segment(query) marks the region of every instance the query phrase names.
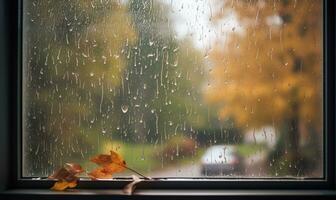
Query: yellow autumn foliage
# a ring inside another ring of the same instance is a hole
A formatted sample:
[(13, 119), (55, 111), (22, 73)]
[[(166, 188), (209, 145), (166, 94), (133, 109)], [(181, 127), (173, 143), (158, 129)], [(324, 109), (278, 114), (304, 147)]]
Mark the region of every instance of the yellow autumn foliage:
[[(233, 116), (237, 125), (243, 128), (259, 127), (271, 124), (278, 128), (286, 119), (290, 119), (295, 115), (305, 125), (321, 130), (322, 126), (322, 66), (323, 62), (322, 37), (322, 1), (318, 0), (283, 1), (285, 0), (271, 1), (254, 0), (248, 1), (240, 0), (231, 5), (231, 1), (224, 3), (220, 13), (215, 15), (217, 20), (223, 19), (226, 12), (235, 11), (242, 31), (232, 31), (227, 42), (219, 38), (210, 56), (214, 68), (211, 74), (212, 83), (205, 95), (206, 101), (210, 104), (217, 105), (220, 109), (219, 113), (221, 120)], [(297, 105), (297, 110), (293, 109), (293, 105)]]

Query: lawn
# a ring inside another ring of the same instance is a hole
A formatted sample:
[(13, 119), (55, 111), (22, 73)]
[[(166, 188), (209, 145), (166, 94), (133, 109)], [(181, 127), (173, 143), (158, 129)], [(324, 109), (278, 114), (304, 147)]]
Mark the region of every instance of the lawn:
[[(91, 157), (97, 154), (109, 154), (109, 151), (112, 150), (116, 151), (122, 155), (127, 164), (127, 166), (145, 175), (150, 175), (154, 171), (159, 171), (163, 169), (180, 166), (186, 165), (190, 165), (192, 163), (198, 163), (200, 160), (206, 148), (198, 148), (193, 156), (181, 156), (177, 157), (173, 160), (160, 156), (155, 156), (160, 154), (162, 147), (161, 145), (156, 145), (144, 143), (145, 144), (136, 144), (126, 143), (119, 141), (104, 140), (100, 142), (99, 147), (96, 152), (92, 152)], [(238, 144), (237, 149), (238, 153), (244, 157), (250, 156), (266, 149), (265, 145), (255, 144)], [(97, 167), (98, 166), (94, 164), (87, 159), (79, 162), (83, 167), (89, 171)], [(118, 177), (129, 176), (135, 173), (128, 170), (123, 171), (125, 172), (119, 173), (114, 175), (114, 177)]]

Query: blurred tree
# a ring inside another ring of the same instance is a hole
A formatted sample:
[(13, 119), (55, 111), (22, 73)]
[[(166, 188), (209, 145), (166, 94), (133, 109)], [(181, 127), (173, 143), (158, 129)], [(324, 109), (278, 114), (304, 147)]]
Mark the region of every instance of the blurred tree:
[(23, 53), (24, 61), (23, 75), (24, 79), (23, 93), (24, 99), (24, 122), (24, 160), (23, 165), (24, 175), (33, 176), (45, 176), (51, 173), (57, 166), (62, 166), (69, 158), (73, 163), (77, 159), (83, 158), (95, 153), (98, 147), (93, 145), (99, 142), (100, 135), (109, 135), (109, 126), (116, 127), (111, 119), (118, 116), (118, 113), (112, 113), (113, 103), (115, 96), (115, 91), (121, 83), (121, 79), (125, 66), (125, 61), (121, 52), (122, 47), (129, 45), (136, 40), (136, 35), (131, 26), (131, 19), (128, 15), (125, 6), (116, 1), (80, 0), (71, 1), (67, 0), (55, 1), (33, 0), (24, 3), (24, 49)]
[(155, 144), (161, 144), (169, 139), (173, 135), (189, 132), (192, 125), (197, 124), (194, 119), (200, 108), (199, 102), (195, 101), (201, 96), (201, 86), (204, 75), (202, 66), (203, 62), (201, 53), (196, 50), (190, 41), (178, 40), (172, 23), (169, 17), (170, 8), (166, 4), (156, 1), (140, 0), (131, 0), (128, 5), (129, 11), (133, 18), (134, 26), (138, 36), (138, 41), (133, 45), (125, 48), (124, 52), (127, 57), (128, 66), (124, 73), (122, 91), (120, 97), (120, 103), (129, 108), (121, 120), (123, 123), (120, 135), (127, 135), (126, 141), (139, 143), (139, 142)]
[[(223, 2), (221, 11), (215, 15), (217, 23), (233, 10), (239, 21), (240, 27), (233, 27), (228, 40), (219, 40), (210, 55), (215, 66), (212, 74), (213, 82), (206, 94), (207, 102), (220, 106), (220, 118), (225, 119), (233, 116), (238, 126), (247, 129), (260, 127), (271, 124), (280, 131), (278, 145), (270, 157), (273, 161), (282, 163), (278, 169), (285, 169), (284, 173), (295, 176), (306, 167), (300, 164), (302, 159), (300, 151), (300, 144), (303, 139), (303, 133), (300, 124), (309, 129), (313, 129), (315, 134), (322, 134), (322, 28), (322, 1), (310, 0), (295, 1), (285, 0), (266, 1), (262, 0), (242, 0), (234, 2)], [(322, 148), (317, 148), (318, 152), (315, 157), (309, 158), (320, 162)], [(316, 145), (309, 148), (316, 148)]]
[(24, 66), (24, 150), (24, 175), (35, 176), (44, 176), (50, 174), (53, 169), (69, 160), (81, 162), (99, 150), (100, 146), (109, 139), (141, 143), (161, 144), (176, 134), (196, 132), (191, 128), (205, 122), (204, 111), (199, 111), (201, 106), (197, 100), (201, 95), (200, 85), (204, 76), (202, 65), (201, 54), (193, 48), (190, 41), (178, 41), (169, 19), (167, 6), (154, 1), (130, 1), (126, 4), (121, 4), (116, 1), (87, 0), (83, 1), (44, 1), (36, 0), (25, 3), (24, 58), (28, 63)]

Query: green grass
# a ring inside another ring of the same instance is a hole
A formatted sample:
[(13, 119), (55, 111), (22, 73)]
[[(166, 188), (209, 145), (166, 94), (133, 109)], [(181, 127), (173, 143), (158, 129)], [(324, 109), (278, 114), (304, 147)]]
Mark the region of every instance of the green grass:
[(122, 146), (123, 150), (122, 151), (124, 159), (126, 160), (127, 164), (129, 167), (142, 173), (146, 173), (156, 168), (161, 164), (160, 160), (154, 158), (154, 156), (155, 152), (159, 150), (159, 148), (149, 144), (126, 144)]
[[(176, 166), (187, 165), (200, 160), (206, 148), (198, 148), (196, 152), (192, 157), (190, 156), (182, 157), (184, 156), (175, 157), (173, 161), (166, 159), (162, 166), (162, 160), (160, 155), (161, 149), (161, 145), (146, 144), (148, 143), (141, 144), (137, 144), (125, 143), (121, 141), (113, 141), (105, 138), (104, 140), (101, 140), (100, 144), (96, 152), (91, 152), (90, 158), (98, 154), (109, 154), (109, 150), (114, 150), (120, 153), (126, 162), (127, 166), (145, 175), (149, 175), (153, 171), (159, 170), (163, 166), (164, 168)], [(267, 149), (266, 145), (256, 144), (241, 144), (237, 145), (237, 149), (238, 153), (244, 157), (248, 156)], [(84, 167), (88, 172), (97, 167), (97, 165), (89, 161), (89, 158), (78, 162)], [(119, 173), (114, 175), (114, 177), (118, 177), (127, 176), (134, 174), (134, 173), (126, 169), (125, 172)]]
[[(148, 175), (153, 171), (161, 169), (162, 165), (162, 159), (158, 155), (161, 151), (161, 145), (145, 144), (136, 144), (124, 143), (121, 141), (112, 141), (106, 140), (100, 144), (98, 155), (100, 153), (108, 154), (111, 149), (115, 150), (121, 154), (126, 162), (127, 166), (143, 174)], [(204, 152), (204, 148), (198, 148), (198, 149), (195, 155), (191, 157), (179, 157), (173, 161), (169, 160), (164, 160), (163, 168), (171, 166), (185, 165), (195, 162), (199, 161)], [(97, 166), (89, 161), (85, 161), (83, 164), (87, 169), (91, 170)], [(135, 173), (128, 170), (124, 172), (113, 175), (116, 176), (127, 176)]]
[[(136, 170), (141, 173), (148, 174), (152, 171), (156, 170), (161, 169), (162, 163), (162, 159), (154, 155), (161, 151), (160, 147), (149, 144), (124, 144), (122, 147), (121, 152), (129, 167)], [(198, 161), (203, 154), (204, 150), (205, 149), (199, 148), (194, 156), (190, 157), (183, 157), (181, 156), (173, 161), (167, 160), (164, 161), (164, 167), (182, 165), (186, 165), (191, 163), (194, 161)], [(127, 174), (133, 174), (131, 173), (124, 173)]]
[[(91, 156), (92, 157), (97, 154), (109, 154), (109, 150), (113, 150), (119, 153), (123, 157), (127, 164), (127, 166), (141, 173), (145, 173), (151, 169), (157, 167), (160, 163), (152, 157), (153, 153), (159, 149), (153, 145), (147, 144), (134, 144), (124, 143), (120, 141), (103, 140), (99, 146), (97, 152), (93, 152)], [(86, 160), (80, 163), (89, 171), (97, 167), (98, 166), (88, 160)], [(133, 174), (126, 170), (125, 173), (120, 173), (115, 176), (122, 176), (125, 174)]]
[(239, 144), (241, 145), (237, 145), (237, 148), (238, 154), (244, 157), (245, 157), (258, 153), (258, 152), (268, 150), (268, 148), (263, 144)]

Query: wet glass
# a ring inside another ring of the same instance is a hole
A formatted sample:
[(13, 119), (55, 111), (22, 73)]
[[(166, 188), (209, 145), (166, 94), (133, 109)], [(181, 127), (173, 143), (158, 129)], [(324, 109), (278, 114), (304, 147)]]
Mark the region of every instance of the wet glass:
[[(22, 157), (22, 176), (27, 177), (45, 177), (66, 163), (80, 163), (88, 172), (96, 167), (89, 159), (98, 154), (107, 154), (112, 150), (122, 155), (129, 167), (150, 177), (191, 177), (300, 178), (304, 177), (323, 178), (323, 87), (322, 0), (253, 0), (247, 1), (195, 0), (72, 0), (28, 0), (23, 2), (23, 91), (22, 136), (23, 140)], [(115, 173), (112, 177), (123, 177), (133, 175), (132, 171), (126, 170), (120, 173)]]

